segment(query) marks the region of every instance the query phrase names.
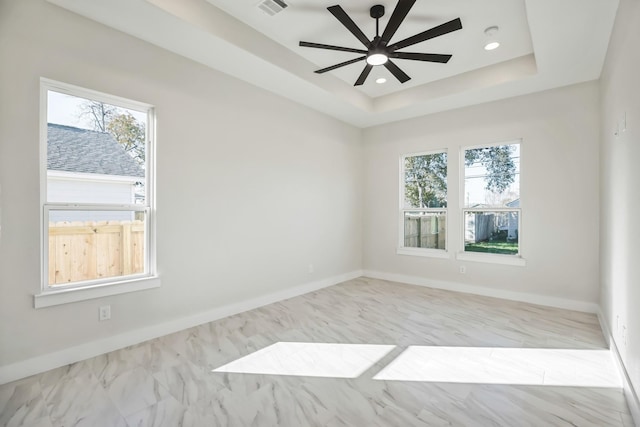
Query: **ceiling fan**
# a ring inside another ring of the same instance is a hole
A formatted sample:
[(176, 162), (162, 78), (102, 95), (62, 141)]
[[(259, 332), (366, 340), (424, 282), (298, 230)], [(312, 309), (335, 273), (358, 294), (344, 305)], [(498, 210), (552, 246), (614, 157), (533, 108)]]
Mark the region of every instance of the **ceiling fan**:
[(403, 84), (411, 78), (389, 59), (401, 59), (443, 63), (447, 63), (453, 55), (407, 52), (398, 52), (398, 50), (418, 43), (462, 29), (460, 17), (410, 37), (389, 45), (390, 41), (417, 0), (399, 0), (382, 35), (379, 35), (379, 19), (384, 16), (385, 10), (384, 5), (374, 5), (370, 10), (370, 16), (376, 20), (376, 36), (370, 41), (339, 4), (327, 8), (366, 48), (367, 50), (301, 41), (299, 42), (299, 46), (364, 54), (363, 56), (315, 71), (315, 73), (323, 73), (364, 60), (367, 64), (353, 86), (363, 85), (373, 66), (383, 65)]

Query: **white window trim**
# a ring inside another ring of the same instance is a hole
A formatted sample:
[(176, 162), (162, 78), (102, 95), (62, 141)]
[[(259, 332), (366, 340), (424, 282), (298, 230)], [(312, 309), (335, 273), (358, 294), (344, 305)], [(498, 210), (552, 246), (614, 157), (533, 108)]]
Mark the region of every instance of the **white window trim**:
[[(404, 204), (405, 184), (405, 158), (410, 157), (445, 153), (447, 156), (447, 165), (449, 161), (448, 149), (433, 150), (414, 153), (401, 154), (399, 161), (399, 204), (398, 227), (398, 242), (396, 252), (399, 255), (417, 256), (435, 258), (450, 258), (451, 254), (449, 250), (449, 220), (448, 207), (449, 203), (447, 203), (447, 208), (405, 208)], [(404, 247), (404, 218), (405, 212), (410, 212), (445, 213), (446, 223), (445, 249)], [(447, 166), (447, 186), (448, 184), (448, 173), (449, 169)], [(447, 190), (447, 201), (449, 197), (449, 193)]]
[[(465, 150), (489, 147), (519, 144), (520, 148), (520, 158), (522, 158), (523, 145), (523, 141), (520, 137), (519, 139), (460, 147), (459, 158), (459, 169), (460, 173), (459, 186), (459, 203), (461, 215), (461, 223), (460, 246), (461, 250), (457, 252), (455, 256), (457, 260), (488, 263), (519, 266), (526, 266), (526, 260), (523, 256), (523, 242), (521, 230), (522, 218), (522, 199), (520, 195), (520, 208), (469, 208), (465, 207)], [(475, 212), (487, 211), (488, 212), (518, 212), (518, 254), (513, 255), (471, 252), (465, 251), (465, 213), (470, 211)], [(522, 172), (522, 163), (521, 161), (519, 166), (520, 184), (521, 186)]]
[(489, 263), (498, 264), (520, 266), (526, 266), (526, 259), (519, 255), (493, 254), (488, 253), (466, 252), (459, 252), (455, 255), (457, 260), (465, 261)]
[(62, 289), (34, 295), (34, 309), (76, 302), (127, 293), (156, 288), (160, 287), (161, 284), (159, 276), (140, 278), (132, 278), (132, 276), (126, 276), (128, 280), (122, 280), (115, 282), (106, 283), (68, 289)]
[(61, 180), (76, 181), (83, 181), (122, 183), (134, 183), (140, 180), (131, 177), (114, 175), (92, 174), (88, 173), (59, 171), (55, 171), (47, 171), (48, 178), (56, 178)]
[[(40, 78), (40, 219), (41, 229), (40, 238), (41, 268), (40, 293), (34, 295), (34, 308), (39, 308), (155, 288), (160, 286), (156, 265), (155, 174), (155, 115), (153, 106), (151, 105), (44, 78)], [(47, 196), (47, 104), (49, 90), (75, 96), (87, 98), (124, 108), (147, 112), (146, 133), (146, 146), (145, 193), (147, 200), (145, 205), (84, 204), (74, 203), (47, 203)], [(48, 283), (48, 222), (49, 210), (84, 210), (88, 209), (142, 211), (146, 212), (146, 228), (145, 273), (79, 282), (64, 286), (51, 287)]]
[(425, 257), (434, 258), (438, 258), (447, 259), (451, 258), (449, 251), (445, 249), (421, 248), (403, 247), (398, 247), (396, 251), (397, 255), (404, 255)]

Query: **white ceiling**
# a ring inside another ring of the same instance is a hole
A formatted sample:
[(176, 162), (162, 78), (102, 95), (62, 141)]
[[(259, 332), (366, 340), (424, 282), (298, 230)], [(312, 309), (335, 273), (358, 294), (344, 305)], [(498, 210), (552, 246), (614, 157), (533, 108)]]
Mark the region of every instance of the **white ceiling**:
[[(356, 89), (371, 97), (381, 96), (529, 54), (533, 51), (526, 15), (524, 0), (469, 0), (429, 1), (417, 1), (391, 41), (398, 41), (459, 17), (463, 24), (463, 29), (404, 49), (402, 51), (453, 54), (448, 64), (441, 64), (402, 60), (394, 60), (412, 79), (402, 85), (383, 67), (375, 67), (364, 85)], [(385, 5), (385, 16), (380, 19), (380, 33), (382, 33), (396, 5), (397, 0), (335, 0), (320, 2), (313, 0), (287, 0), (290, 6), (277, 15), (271, 17), (256, 7), (256, 0), (206, 0), (209, 2), (321, 68), (362, 56), (358, 54), (299, 47), (299, 40), (362, 49), (363, 45), (328, 11), (327, 7), (338, 3), (371, 40), (375, 34), (375, 20), (370, 17), (369, 8), (375, 4)], [(335, 76), (352, 86), (364, 67), (364, 61), (330, 72)], [(488, 52), (483, 49), (485, 38), (484, 31), (487, 27), (498, 25), (500, 30), (497, 36), (504, 41), (500, 49)], [(375, 83), (375, 77), (386, 77), (388, 82), (382, 85)]]
[[(300, 40), (362, 49), (360, 42), (325, 8), (339, 3), (369, 38), (375, 36), (375, 21), (369, 15), (369, 8), (375, 4), (385, 5), (386, 13), (379, 23), (382, 32), (397, 0), (330, 0), (284, 0), (290, 5), (276, 16), (269, 16), (258, 9), (256, 0), (48, 0), (57, 5), (229, 74), (357, 126), (365, 127), (595, 79), (600, 75), (619, 0), (418, 0), (392, 40), (400, 40), (460, 16), (464, 29), (406, 48), (402, 51), (453, 54), (448, 64), (401, 60), (394, 60), (412, 79), (402, 85), (383, 67), (375, 67), (362, 87), (352, 86), (365, 65), (362, 61), (321, 75), (312, 71), (357, 57), (358, 54), (299, 47)], [(499, 25), (500, 48), (489, 53), (483, 49), (486, 39), (484, 28)], [(388, 78), (385, 84), (376, 84), (375, 79), (382, 76)]]

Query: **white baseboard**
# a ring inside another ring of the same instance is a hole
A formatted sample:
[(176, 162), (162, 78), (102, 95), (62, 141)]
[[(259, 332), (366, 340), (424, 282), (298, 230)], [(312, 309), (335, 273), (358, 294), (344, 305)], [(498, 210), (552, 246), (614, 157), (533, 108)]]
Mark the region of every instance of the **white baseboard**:
[(263, 306), (332, 286), (345, 281), (363, 276), (362, 270), (347, 273), (300, 285), (269, 294), (217, 308), (211, 310), (144, 328), (134, 330), (110, 337), (90, 342), (69, 348), (0, 367), (0, 385), (93, 357), (196, 326)]
[(590, 302), (573, 300), (536, 294), (516, 292), (512, 291), (446, 281), (434, 280), (426, 278), (399, 274), (365, 270), (363, 274), (367, 277), (404, 283), (421, 286), (492, 297), (535, 304), (540, 305), (571, 310), (592, 313), (598, 313), (598, 304)]
[(631, 414), (636, 425), (640, 426), (640, 401), (627, 372), (626, 368), (620, 354), (616, 343), (613, 338), (609, 324), (599, 306), (597, 314), (603, 333), (610, 349), (621, 376), (623, 385), (623, 391)]

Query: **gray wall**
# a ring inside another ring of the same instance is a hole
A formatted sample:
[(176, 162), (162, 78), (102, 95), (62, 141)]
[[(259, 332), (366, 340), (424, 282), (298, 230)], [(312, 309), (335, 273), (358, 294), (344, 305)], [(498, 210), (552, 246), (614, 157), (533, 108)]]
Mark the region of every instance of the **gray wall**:
[[(640, 50), (637, 45), (640, 40), (640, 2), (633, 0), (621, 0), (600, 84), (601, 89), (602, 135), (600, 148), (602, 177), (601, 184), (601, 277), (602, 293), (601, 304), (609, 330), (618, 348), (636, 392), (640, 390), (640, 311), (637, 305), (640, 301), (640, 223), (638, 219), (640, 212), (640, 180), (638, 162), (640, 158)], [(625, 113), (627, 125), (626, 131), (621, 131)], [(613, 134), (619, 125), (620, 131), (618, 136)]]
[[(598, 84), (593, 82), (437, 114), (367, 129), (364, 133), (365, 185), (364, 270), (398, 274), (427, 281), (456, 283), (506, 292), (526, 293), (596, 304), (599, 298), (598, 269), (598, 145), (599, 125)], [(526, 267), (455, 260), (455, 253), (462, 250), (460, 199), (459, 155), (461, 147), (489, 143), (513, 141), (522, 138), (521, 185), (522, 228), (519, 233), (521, 251), (526, 261)], [(449, 248), (452, 253), (450, 259), (436, 259), (396, 254), (398, 236), (399, 174), (399, 159), (402, 154), (448, 149), (449, 235)], [(466, 265), (467, 274), (459, 274), (460, 265)]]
[[(361, 269), (361, 131), (353, 127), (151, 45), (68, 12), (40, 0), (0, 1), (0, 204), (2, 225), (0, 239), (0, 366), (166, 322), (296, 286)], [(156, 105), (157, 119), (157, 204), (158, 268), (163, 284), (157, 289), (35, 310), (32, 295), (40, 291), (39, 123), (39, 80), (40, 76)], [(98, 306), (111, 303), (112, 320), (98, 323)], [(309, 274), (308, 264), (314, 263), (315, 273)]]

